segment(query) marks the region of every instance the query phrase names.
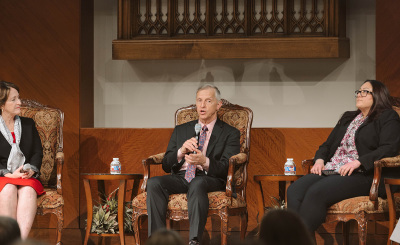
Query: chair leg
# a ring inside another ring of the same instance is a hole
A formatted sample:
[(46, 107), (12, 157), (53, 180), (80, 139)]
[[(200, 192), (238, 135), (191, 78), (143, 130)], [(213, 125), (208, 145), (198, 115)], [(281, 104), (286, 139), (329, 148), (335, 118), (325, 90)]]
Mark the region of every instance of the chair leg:
[(57, 245), (62, 245), (61, 239), (62, 235), (62, 231), (64, 222), (63, 207), (64, 206), (57, 208), (57, 209), (55, 213), (57, 217)]
[(367, 228), (368, 214), (365, 212), (360, 212), (355, 215), (358, 223), (358, 227), (359, 243), (361, 245), (366, 245), (367, 233)]
[(41, 215), (52, 214), (56, 215), (57, 219), (56, 240), (57, 238), (56, 245), (62, 245), (62, 241), (61, 240), (63, 227), (64, 221), (64, 212), (63, 206), (61, 206), (53, 209), (46, 209), (38, 208), (36, 214)]
[(227, 245), (227, 241), (228, 225), (228, 219), (227, 210), (223, 210), (223, 211), (219, 213), (219, 215), (221, 218), (221, 245)]
[(134, 233), (135, 241), (136, 245), (140, 245), (141, 243), (141, 241), (139, 227), (140, 213), (138, 213), (135, 209), (132, 215), (132, 224)]
[(240, 235), (240, 239), (243, 240), (245, 239), (245, 237), (247, 229), (248, 215), (247, 210), (244, 214), (243, 212), (240, 216), (241, 220), (240, 222), (241, 224)]
[(349, 245), (349, 227), (350, 227), (348, 222), (343, 221), (342, 224), (343, 241), (343, 243), (345, 245)]

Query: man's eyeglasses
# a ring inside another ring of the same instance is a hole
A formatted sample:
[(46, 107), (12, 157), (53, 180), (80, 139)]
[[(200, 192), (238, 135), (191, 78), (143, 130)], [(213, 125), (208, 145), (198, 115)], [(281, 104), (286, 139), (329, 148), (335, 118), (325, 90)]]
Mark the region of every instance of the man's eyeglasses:
[(357, 97), (359, 93), (360, 94), (361, 94), (362, 97), (366, 97), (368, 94), (372, 94), (370, 95), (374, 94), (370, 91), (366, 90), (356, 90), (355, 93), (355, 97)]

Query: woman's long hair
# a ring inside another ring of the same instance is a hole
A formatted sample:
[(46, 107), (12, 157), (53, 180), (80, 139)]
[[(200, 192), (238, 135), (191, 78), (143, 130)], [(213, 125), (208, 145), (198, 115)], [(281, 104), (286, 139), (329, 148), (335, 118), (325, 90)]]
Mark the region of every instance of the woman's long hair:
[[(367, 120), (372, 121), (379, 117), (382, 112), (388, 109), (392, 109), (392, 105), (399, 105), (400, 103), (397, 99), (391, 97), (388, 89), (382, 82), (375, 80), (366, 80), (363, 84), (369, 82), (372, 86), (373, 91), (372, 93), (373, 99), (373, 103), (369, 111)], [(344, 123), (354, 119), (361, 112), (359, 109), (355, 111), (348, 111), (344, 113), (338, 123)]]

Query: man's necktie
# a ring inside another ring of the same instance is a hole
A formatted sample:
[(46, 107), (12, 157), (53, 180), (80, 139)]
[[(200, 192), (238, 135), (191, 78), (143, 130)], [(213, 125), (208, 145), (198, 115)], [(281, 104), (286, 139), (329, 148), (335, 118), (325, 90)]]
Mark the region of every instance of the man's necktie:
[[(185, 179), (190, 183), (191, 181), (195, 176), (196, 171), (196, 167), (197, 165), (188, 164), (185, 175)], [(201, 151), (202, 151), (206, 138), (206, 134), (208, 130), (207, 126), (204, 126), (200, 135), (199, 141), (199, 145), (198, 149)]]

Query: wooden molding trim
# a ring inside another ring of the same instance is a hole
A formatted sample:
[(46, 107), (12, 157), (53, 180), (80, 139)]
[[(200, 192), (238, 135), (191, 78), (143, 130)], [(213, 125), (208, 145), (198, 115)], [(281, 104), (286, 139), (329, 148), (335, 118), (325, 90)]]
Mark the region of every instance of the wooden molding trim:
[(113, 41), (113, 59), (130, 60), (157, 59), (239, 59), (262, 58), (350, 58), (349, 41), (346, 37), (346, 0), (314, 1), (309, 2), (288, 0), (269, 0), (223, 1), (219, 2), (212, 0), (180, 1), (176, 0), (161, 1), (142, 0), (118, 0), (118, 33), (117, 40)]
[(113, 40), (113, 59), (118, 60), (133, 60), (156, 59), (238, 59), (261, 58), (350, 58), (350, 44), (348, 38), (328, 37), (301, 37), (297, 38), (273, 38), (231, 39), (200, 39), (146, 40)]

